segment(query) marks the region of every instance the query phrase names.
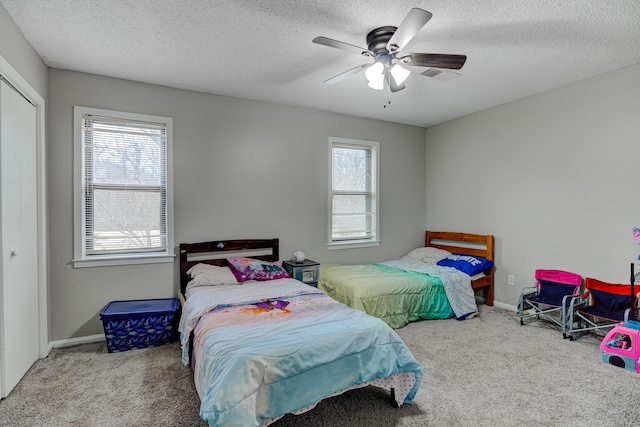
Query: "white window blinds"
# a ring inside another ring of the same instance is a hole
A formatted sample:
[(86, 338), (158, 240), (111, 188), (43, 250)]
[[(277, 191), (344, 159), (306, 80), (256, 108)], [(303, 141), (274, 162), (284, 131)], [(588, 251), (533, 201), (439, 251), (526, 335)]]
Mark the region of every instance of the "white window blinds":
[(126, 254), (150, 252), (166, 252), (168, 243), (167, 236), (167, 127), (165, 123), (144, 122), (87, 114), (83, 114), (84, 180), (84, 251), (86, 256), (102, 254)]
[(358, 143), (334, 139), (331, 144), (331, 227), (330, 244), (372, 242), (377, 240), (377, 189), (376, 170), (377, 144), (365, 141)]

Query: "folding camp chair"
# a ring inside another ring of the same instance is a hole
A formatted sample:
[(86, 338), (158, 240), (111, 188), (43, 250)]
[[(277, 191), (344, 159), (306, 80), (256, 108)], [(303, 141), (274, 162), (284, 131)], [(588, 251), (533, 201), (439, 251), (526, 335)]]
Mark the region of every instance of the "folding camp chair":
[(568, 315), (566, 334), (572, 341), (580, 331), (586, 333), (597, 330), (606, 331), (621, 322), (628, 321), (632, 306), (637, 307), (637, 299), (631, 295), (631, 284), (616, 284), (604, 282), (591, 278), (586, 278), (584, 296), (571, 299)]
[(571, 299), (580, 295), (580, 290), (582, 283), (582, 277), (577, 274), (560, 270), (537, 269), (535, 273), (536, 284), (532, 287), (526, 287), (522, 289), (518, 303), (518, 313), (521, 325), (524, 325), (526, 319), (533, 319), (537, 320), (543, 318), (551, 321), (560, 326), (564, 335), (566, 332), (566, 326), (568, 318), (568, 309)]

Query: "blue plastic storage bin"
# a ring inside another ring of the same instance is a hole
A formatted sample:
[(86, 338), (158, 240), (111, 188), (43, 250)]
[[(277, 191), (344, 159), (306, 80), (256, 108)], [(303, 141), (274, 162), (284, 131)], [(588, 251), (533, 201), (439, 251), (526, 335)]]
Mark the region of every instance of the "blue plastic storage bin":
[(179, 306), (179, 300), (174, 298), (155, 299), (120, 301), (113, 301), (109, 303), (101, 310), (100, 315), (104, 329), (108, 352), (119, 352), (137, 348), (143, 348), (162, 345), (174, 341), (177, 337), (177, 326)]

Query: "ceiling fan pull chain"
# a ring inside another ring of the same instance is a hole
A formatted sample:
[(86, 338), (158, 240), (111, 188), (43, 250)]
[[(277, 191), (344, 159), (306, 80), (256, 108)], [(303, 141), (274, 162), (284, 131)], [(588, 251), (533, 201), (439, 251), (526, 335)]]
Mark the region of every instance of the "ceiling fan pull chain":
[[(386, 108), (388, 104), (389, 105), (391, 104), (390, 97), (391, 92), (390, 87), (390, 77), (389, 75), (389, 79), (387, 82), (388, 84), (386, 85), (387, 91), (387, 101), (383, 106), (383, 108)], [(386, 78), (385, 80), (387, 80)]]

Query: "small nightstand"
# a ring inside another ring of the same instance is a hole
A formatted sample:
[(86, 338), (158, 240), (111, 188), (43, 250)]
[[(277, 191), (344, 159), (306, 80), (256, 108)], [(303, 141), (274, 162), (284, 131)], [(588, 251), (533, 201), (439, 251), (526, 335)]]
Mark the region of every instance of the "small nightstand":
[(319, 263), (308, 259), (301, 262), (287, 261), (283, 261), (282, 266), (293, 278), (311, 286), (317, 287), (317, 284), (319, 276)]

